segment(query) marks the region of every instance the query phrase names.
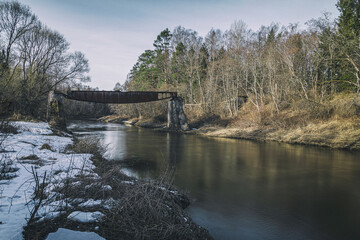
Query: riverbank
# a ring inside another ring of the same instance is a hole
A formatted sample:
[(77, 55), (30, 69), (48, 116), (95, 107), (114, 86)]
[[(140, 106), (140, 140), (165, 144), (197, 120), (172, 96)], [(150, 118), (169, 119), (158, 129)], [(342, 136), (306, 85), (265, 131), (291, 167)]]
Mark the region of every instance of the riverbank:
[[(260, 141), (274, 141), (292, 144), (296, 144), (311, 145), (339, 149), (360, 150), (360, 98), (356, 95), (339, 95), (321, 104), (313, 102), (309, 100), (301, 100), (284, 106), (279, 113), (274, 115), (271, 103), (267, 104), (262, 112), (258, 114), (254, 105), (249, 102), (245, 103), (239, 110), (238, 117), (232, 118), (222, 118), (218, 116), (196, 116), (190, 111), (185, 111), (188, 116), (190, 128), (191, 130), (183, 133), (190, 134), (195, 134), (210, 137), (216, 137), (242, 139)], [(150, 128), (161, 131), (167, 131), (165, 122), (158, 121), (154, 118), (150, 119), (128, 118), (113, 115), (104, 117), (99, 119), (101, 121), (130, 124), (136, 126)]]
[(360, 150), (360, 120), (332, 120), (324, 122), (313, 122), (306, 125), (288, 129), (284, 128), (278, 128), (271, 126), (261, 126), (245, 122), (239, 123), (245, 125), (242, 127), (235, 127), (231, 126), (227, 127), (211, 126), (206, 126), (190, 132), (197, 134), (210, 137), (217, 137), (243, 139), (261, 141), (274, 141), (292, 144), (296, 144), (311, 145), (339, 149)]
[(0, 239), (64, 239), (88, 236), (92, 239), (212, 239), (208, 232), (194, 223), (184, 210), (189, 204), (188, 198), (167, 181), (171, 176), (171, 171), (166, 172), (157, 180), (142, 180), (127, 176), (121, 172), (121, 165), (108, 161), (101, 156), (104, 150), (100, 145), (98, 138), (88, 138), (74, 139), (72, 135), (67, 134), (57, 135), (50, 129), (47, 123), (16, 122), (11, 124), (15, 126), (18, 132), (1, 134), (0, 209), (3, 214), (0, 215)]

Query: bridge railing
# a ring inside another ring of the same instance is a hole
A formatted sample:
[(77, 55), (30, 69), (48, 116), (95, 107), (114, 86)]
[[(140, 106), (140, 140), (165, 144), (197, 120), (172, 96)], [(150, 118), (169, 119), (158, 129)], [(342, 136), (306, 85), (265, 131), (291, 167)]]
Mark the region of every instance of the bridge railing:
[(135, 103), (157, 101), (167, 99), (173, 99), (177, 97), (177, 92), (170, 92), (164, 91), (160, 92), (146, 91), (130, 91), (126, 92), (116, 91), (68, 91), (64, 96), (69, 99), (81, 101), (93, 102), (100, 103), (109, 103), (118, 104)]

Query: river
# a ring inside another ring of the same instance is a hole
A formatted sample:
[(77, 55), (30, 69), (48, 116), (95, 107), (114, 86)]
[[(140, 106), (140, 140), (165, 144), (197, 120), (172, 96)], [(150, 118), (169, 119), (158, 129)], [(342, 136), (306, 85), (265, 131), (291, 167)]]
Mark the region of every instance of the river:
[(215, 239), (242, 239), (247, 240), (270, 239), (360, 239), (360, 152), (342, 151), (316, 147), (284, 144), (270, 142), (264, 143), (243, 140), (208, 138), (200, 136), (161, 132), (118, 124), (83, 121), (73, 121), (69, 127), (77, 135), (93, 135), (99, 137), (109, 147), (105, 157), (115, 161), (129, 160), (138, 163), (124, 171), (139, 178), (156, 178), (167, 166), (176, 167), (174, 185), (188, 192), (193, 202), (187, 210), (195, 222), (209, 230)]

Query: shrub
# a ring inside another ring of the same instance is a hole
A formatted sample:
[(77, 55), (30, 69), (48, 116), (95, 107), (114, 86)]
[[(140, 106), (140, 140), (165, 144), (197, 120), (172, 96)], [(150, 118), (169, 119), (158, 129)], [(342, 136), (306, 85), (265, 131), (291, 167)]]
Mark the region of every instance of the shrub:
[(2, 155), (0, 159), (0, 180), (9, 179), (16, 177), (15, 171), (16, 172), (20, 169), (18, 168), (13, 166), (13, 161), (6, 155)]
[(331, 100), (329, 104), (334, 108), (334, 112), (338, 117), (345, 118), (356, 117), (360, 116), (360, 98), (358, 95), (350, 94), (348, 95), (340, 95), (336, 96)]
[(175, 191), (169, 189), (170, 185), (164, 185), (158, 181), (150, 181), (137, 181), (127, 187), (122, 197), (118, 200), (118, 205), (114, 207), (112, 211), (106, 214), (106, 218), (103, 227), (103, 234), (108, 239), (212, 239), (209, 233), (204, 229), (196, 225), (186, 213), (183, 209), (189, 204), (188, 199)]
[(18, 128), (9, 122), (10, 121), (5, 120), (1, 120), (0, 123), (0, 133), (7, 134), (17, 134), (18, 132)]
[(106, 146), (102, 145), (102, 144), (99, 138), (95, 137), (84, 137), (86, 138), (76, 139), (73, 147), (73, 151), (77, 153), (88, 153), (92, 154), (96, 156), (102, 156), (106, 151)]

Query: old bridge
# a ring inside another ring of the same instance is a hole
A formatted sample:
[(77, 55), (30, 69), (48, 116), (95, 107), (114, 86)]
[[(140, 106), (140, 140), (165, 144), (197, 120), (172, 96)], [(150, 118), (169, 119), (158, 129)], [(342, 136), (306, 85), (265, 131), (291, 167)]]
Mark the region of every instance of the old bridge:
[(66, 124), (63, 112), (62, 97), (73, 100), (109, 104), (123, 104), (147, 102), (163, 100), (169, 99), (168, 108), (168, 120), (167, 127), (176, 130), (189, 130), (186, 117), (183, 110), (182, 99), (178, 97), (176, 92), (168, 92), (164, 91), (160, 92), (148, 91), (131, 91), (127, 92), (115, 91), (68, 91), (66, 94), (58, 91), (49, 91), (48, 110), (47, 115), (49, 124), (56, 128), (62, 129), (66, 128)]

